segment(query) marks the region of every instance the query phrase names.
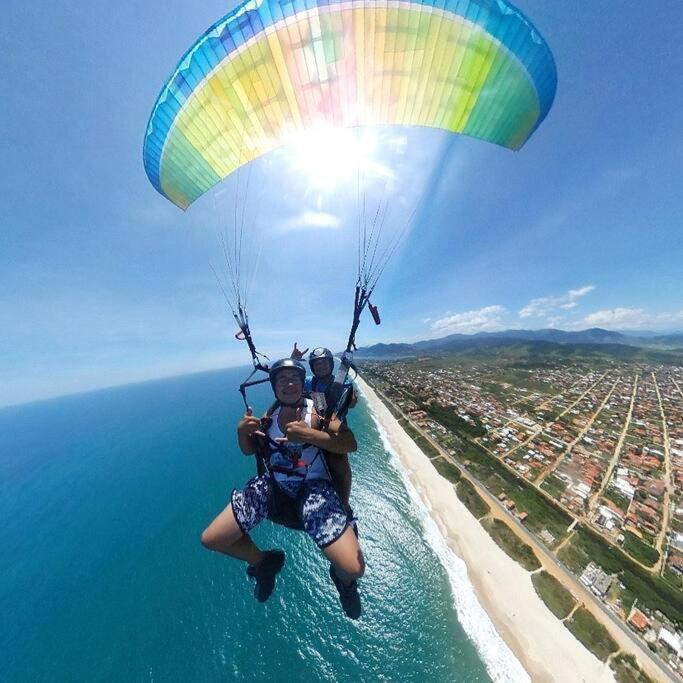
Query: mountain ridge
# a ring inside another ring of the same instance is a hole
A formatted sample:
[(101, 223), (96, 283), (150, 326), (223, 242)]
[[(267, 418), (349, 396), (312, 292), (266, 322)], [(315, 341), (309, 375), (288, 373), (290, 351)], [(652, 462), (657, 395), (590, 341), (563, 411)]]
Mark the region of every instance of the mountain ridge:
[(357, 352), (357, 358), (374, 358), (417, 355), (423, 353), (438, 353), (464, 351), (469, 349), (498, 347), (523, 343), (547, 343), (563, 345), (580, 345), (612, 347), (633, 347), (660, 351), (677, 350), (683, 349), (683, 334), (679, 333), (645, 336), (634, 336), (597, 327), (575, 332), (547, 328), (539, 330), (522, 330), (516, 329), (497, 332), (481, 332), (473, 334), (452, 334), (444, 337), (410, 343), (380, 343), (367, 347), (360, 347)]

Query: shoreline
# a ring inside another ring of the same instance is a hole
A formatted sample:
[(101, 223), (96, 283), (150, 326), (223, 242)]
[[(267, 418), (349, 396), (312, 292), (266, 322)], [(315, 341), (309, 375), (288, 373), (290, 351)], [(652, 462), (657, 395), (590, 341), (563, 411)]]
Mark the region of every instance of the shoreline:
[[(464, 562), (477, 599), (498, 633), (533, 681), (556, 681), (598, 683), (616, 680), (608, 663), (602, 662), (589, 652), (549, 610), (535, 591), (529, 573), (501, 549), (456, 495), (454, 486), (437, 472), (426, 455), (419, 449), (368, 384), (359, 377), (356, 381), (386, 439), (396, 455), (405, 475), (412, 485), (450, 550)], [(486, 664), (484, 653), (480, 653)]]

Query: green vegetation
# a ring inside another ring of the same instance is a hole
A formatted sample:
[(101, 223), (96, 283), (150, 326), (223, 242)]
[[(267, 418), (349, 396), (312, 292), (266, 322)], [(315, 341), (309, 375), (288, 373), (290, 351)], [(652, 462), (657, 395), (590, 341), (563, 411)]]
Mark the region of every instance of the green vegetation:
[(553, 614), (560, 619), (567, 617), (575, 606), (576, 602), (569, 591), (553, 576), (544, 571), (532, 574), (532, 582), (537, 593)]
[(645, 491), (641, 489), (637, 489), (634, 494), (634, 498), (636, 502), (644, 503), (648, 500), (648, 495)]
[(440, 456), (440, 451), (436, 448), (423, 436), (419, 436), (415, 441), (415, 442), (422, 452), (430, 458), (436, 458)]
[(683, 590), (683, 576), (680, 575), (674, 572), (670, 569), (666, 568), (662, 575), (665, 580), (672, 585), (676, 587), (680, 590)]
[(410, 422), (403, 417), (398, 421), (398, 422), (412, 440), (416, 441), (424, 438)]
[[(424, 351), (419, 352), (421, 359), (412, 361), (419, 368), (447, 368), (457, 365), (486, 365), (497, 369), (501, 378), (511, 377), (510, 383), (531, 389), (548, 392), (548, 388), (528, 377), (524, 384), (524, 373), (536, 368), (566, 367), (570, 364), (580, 367), (598, 368), (615, 366), (615, 362), (683, 365), (683, 351), (679, 349), (664, 350), (606, 343), (560, 343), (545, 341), (513, 341), (509, 339), (472, 339), (432, 353), (431, 357), (423, 357)], [(407, 356), (418, 353), (407, 346), (401, 351), (405, 361)], [(384, 360), (378, 356), (375, 360)]]
[(574, 634), (577, 639), (599, 659), (602, 661), (606, 661), (610, 655), (619, 649), (617, 644), (611, 637), (603, 625), (598, 622), (589, 611), (580, 606), (574, 613), (570, 620), (563, 622), (568, 629)]
[(422, 435), (404, 417), (399, 417), (398, 422), (409, 437), (414, 441)]
[(659, 552), (651, 546), (646, 544), (635, 535), (628, 531), (624, 531), (625, 539), (623, 545), (625, 551), (636, 560), (650, 567), (654, 566), (659, 559)]
[(524, 400), (517, 400), (514, 404), (514, 410), (519, 413), (526, 414), (532, 413), (535, 407), (535, 402), (529, 398)]
[[(496, 373), (496, 381), (503, 383), (509, 384), (516, 388), (523, 388), (541, 394), (546, 394), (557, 393), (557, 391), (550, 383), (543, 381), (539, 381), (531, 376), (528, 369), (510, 366), (501, 368)], [(515, 388), (514, 392), (515, 398), (519, 398), (518, 393)]]
[(440, 456), (440, 451), (436, 448), (407, 420), (401, 417), (398, 421), (400, 425), (411, 438), (422, 452), (426, 454), (428, 458), (435, 458)]
[(575, 575), (580, 575), (585, 567), (591, 559), (581, 548), (577, 539), (577, 534), (558, 552), (558, 559), (572, 571)]
[(630, 500), (625, 496), (619, 493), (616, 489), (612, 488), (607, 488), (604, 493), (604, 497), (614, 503), (622, 512), (626, 512), (630, 504)]
[(598, 534), (580, 524), (571, 540), (559, 553), (559, 559), (579, 576), (590, 560), (601, 566), (609, 574), (617, 574), (620, 582), (625, 587), (620, 598), (624, 609), (628, 611), (637, 597), (640, 606), (663, 612), (680, 628), (683, 624), (683, 598), (679, 589), (660, 577), (652, 574), (629, 558), (624, 552), (608, 544)]
[(458, 456), (461, 461), (470, 460), (469, 468), (495, 496), (504, 493), (515, 502), (518, 512), (527, 512), (528, 516), (524, 525), (539, 535), (545, 528), (554, 536), (556, 544), (566, 535), (567, 529), (572, 522), (572, 518), (551, 501), (546, 498), (528, 482), (510, 472), (502, 463), (476, 444), (469, 443), (463, 453)]
[(433, 460), (432, 463), (438, 472), (445, 478), (455, 484), (461, 479), (461, 472), (456, 466), (446, 459), (441, 457)]
[(616, 344), (586, 343), (568, 343), (558, 344), (553, 342), (535, 341), (516, 344), (504, 343), (495, 348), (480, 348), (468, 354), (469, 360), (482, 359), (489, 360), (491, 355), (495, 355), (498, 362), (507, 361), (509, 368), (524, 368), (564, 366), (570, 361), (579, 364), (584, 364), (590, 367), (599, 367), (612, 364), (614, 360), (629, 362), (644, 362), (680, 365), (683, 361), (683, 354), (680, 350), (662, 351)]
[(383, 402), (390, 412), (394, 418), (395, 418), (400, 421), (402, 419), (402, 415), (401, 411), (396, 408), (390, 401), (383, 401)]
[(399, 419), (399, 423), (412, 439), (415, 440), (422, 437), (419, 431), (405, 418)]
[(487, 393), (507, 403), (511, 401), (512, 392), (511, 392), (510, 388), (505, 388), (497, 382), (484, 382), (482, 385), (482, 389)]
[(497, 545), (508, 555), (528, 571), (533, 571), (537, 569), (541, 566), (539, 561), (532, 548), (528, 545), (522, 542), (518, 536), (502, 521), (497, 519), (483, 521), (483, 525)]
[(456, 491), (459, 498), (476, 518), (480, 519), (491, 511), (489, 507), (476, 491), (471, 483), (462, 478), (456, 487)]
[(428, 414), (432, 418), (448, 429), (474, 438), (486, 435), (486, 430), (476, 418), (473, 424), (467, 421), (455, 413), (452, 408), (443, 407), (435, 404), (429, 405), (424, 404), (422, 407)]
[[(563, 407), (553, 407), (552, 405), (544, 409), (540, 412), (537, 412), (536, 415), (546, 423), (550, 423), (557, 420), (563, 411)], [(542, 418), (540, 417), (542, 412)]]
[(654, 681), (642, 671), (638, 664), (634, 655), (623, 653), (618, 653), (610, 662), (610, 666), (615, 673), (615, 677), (618, 683), (654, 683)]
[(566, 490), (566, 484), (553, 474), (544, 479), (540, 487), (547, 492), (552, 498), (559, 500), (561, 495)]

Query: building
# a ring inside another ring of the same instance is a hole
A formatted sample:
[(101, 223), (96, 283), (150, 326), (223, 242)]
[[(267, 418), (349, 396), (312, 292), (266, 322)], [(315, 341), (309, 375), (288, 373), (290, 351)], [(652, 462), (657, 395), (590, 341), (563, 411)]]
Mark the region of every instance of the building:
[(649, 626), (649, 620), (645, 614), (638, 609), (634, 609), (628, 619), (628, 622), (633, 628), (642, 633), (646, 631)]
[(658, 635), (659, 642), (661, 643), (677, 657), (680, 655), (681, 647), (681, 643), (680, 638), (677, 634), (667, 630), (666, 628), (662, 627)]
[(600, 597), (604, 597), (608, 591), (612, 583), (612, 577), (606, 574), (602, 569), (591, 561), (586, 567), (579, 580), (594, 593)]
[(615, 527), (621, 527), (623, 521), (621, 515), (616, 512), (610, 507), (601, 504), (598, 508), (598, 514), (596, 518), (596, 523), (609, 531)]
[(620, 477), (616, 477), (618, 478), (613, 482), (613, 486), (623, 495), (629, 499), (629, 500), (633, 498), (635, 493), (635, 488), (625, 479)]
[(591, 587), (592, 591), (601, 597), (603, 597), (607, 594), (612, 583), (612, 577), (608, 575), (600, 568), (599, 574), (594, 581)]

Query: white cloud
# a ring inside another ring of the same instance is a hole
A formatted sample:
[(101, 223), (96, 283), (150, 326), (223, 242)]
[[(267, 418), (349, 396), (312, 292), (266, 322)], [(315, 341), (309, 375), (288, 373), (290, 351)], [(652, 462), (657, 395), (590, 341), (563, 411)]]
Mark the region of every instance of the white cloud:
[(632, 308), (618, 308), (601, 310), (590, 314), (585, 317), (582, 322), (590, 326), (607, 326), (612, 327), (616, 326), (623, 327), (638, 327), (644, 323), (647, 317), (645, 313), (642, 309)]
[(586, 316), (580, 322), (580, 326), (597, 327), (603, 327), (615, 329), (640, 329), (651, 328), (656, 330), (667, 329), (672, 329), (683, 326), (683, 310), (674, 312), (649, 313), (639, 308), (618, 307), (611, 309), (607, 309), (596, 311)]
[(441, 334), (464, 333), (466, 334), (483, 331), (491, 331), (503, 328), (501, 317), (505, 310), (505, 308), (499, 305), (493, 305), (476, 310), (450, 315), (441, 318), (434, 321), (431, 326), (432, 330)]
[(579, 300), (595, 289), (595, 285), (588, 285), (575, 289), (571, 289), (565, 294), (553, 297), (544, 297), (533, 299), (524, 307), (519, 312), (519, 317), (523, 318), (545, 316), (549, 315), (556, 309), (570, 310), (577, 306)]
[(299, 214), (289, 218), (277, 225), (276, 231), (281, 234), (285, 233), (324, 229), (337, 229), (341, 227), (341, 219), (337, 216), (326, 212), (305, 210)]
[(549, 328), (560, 328), (564, 320), (563, 316), (551, 316), (547, 318), (545, 325)]

